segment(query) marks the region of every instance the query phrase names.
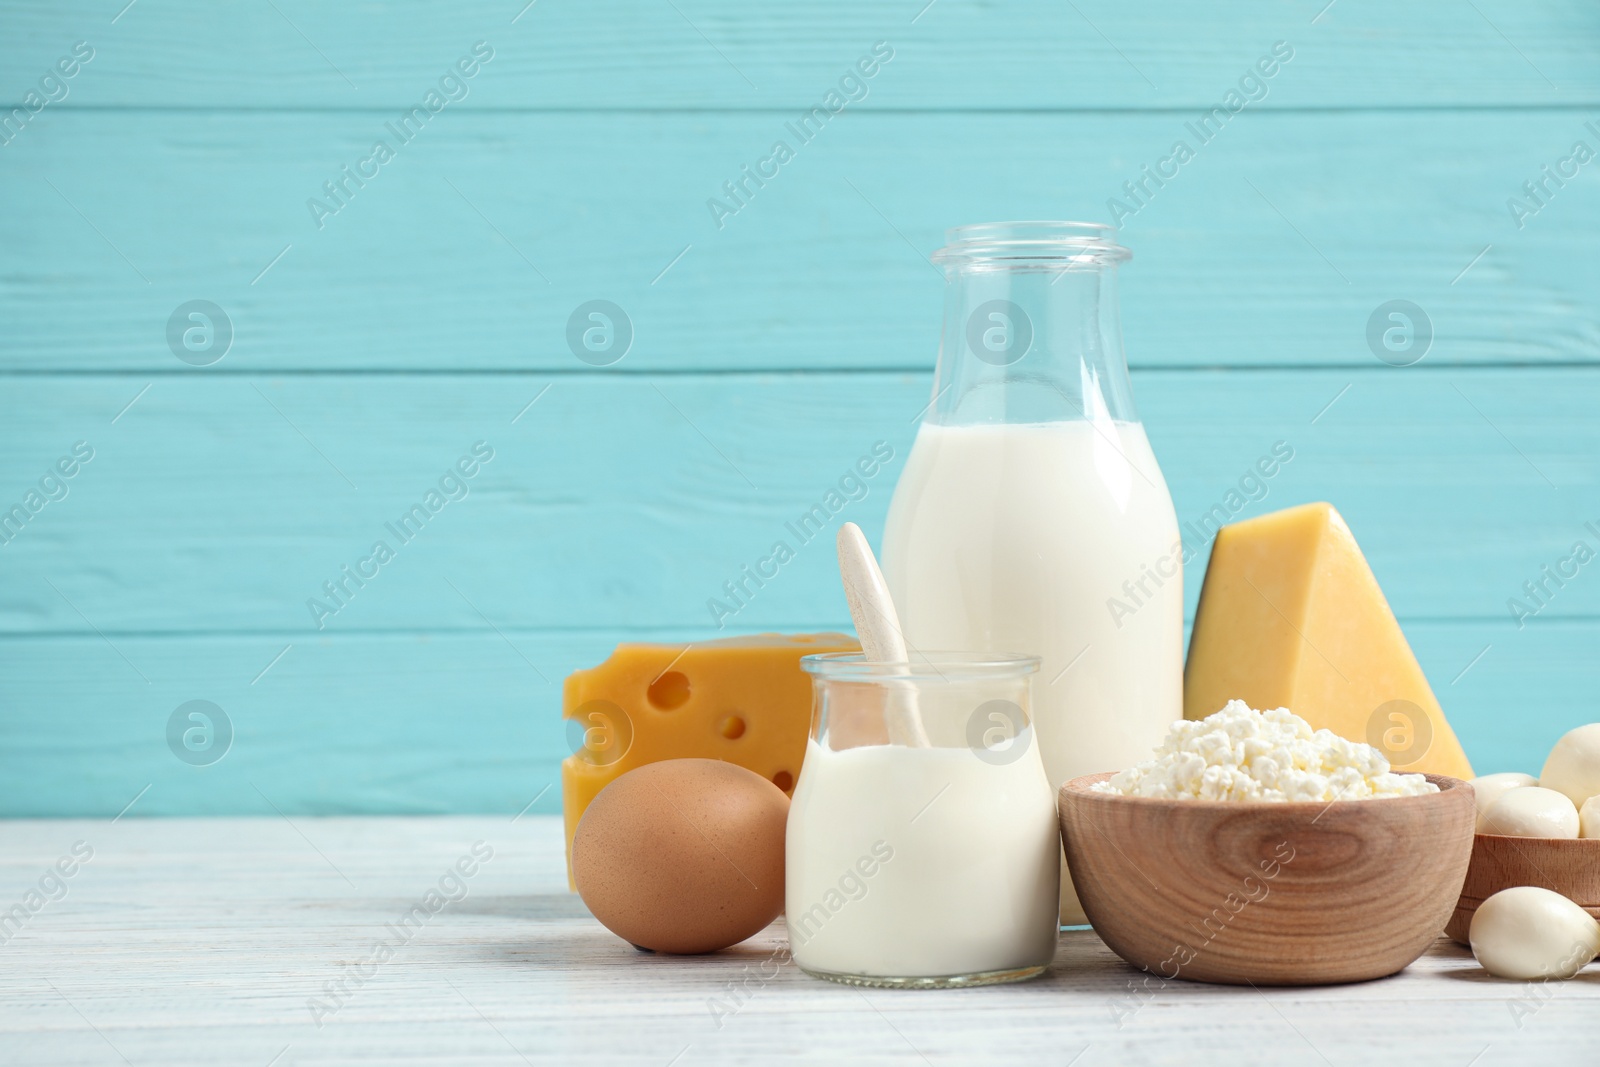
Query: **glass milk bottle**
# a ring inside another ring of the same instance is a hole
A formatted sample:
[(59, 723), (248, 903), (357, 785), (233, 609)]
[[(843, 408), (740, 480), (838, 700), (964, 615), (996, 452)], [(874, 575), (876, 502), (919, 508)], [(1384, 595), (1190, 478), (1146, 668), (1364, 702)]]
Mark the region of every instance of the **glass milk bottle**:
[[(1116, 299), (1116, 266), (1130, 257), (1108, 225), (1066, 222), (1023, 222), (956, 227), (933, 260), (946, 272), (943, 324), (933, 395), (890, 504), (881, 558), (909, 647), (1018, 651), (1042, 658), (1033, 692), (1034, 718), (1045, 769), (1053, 788), (1078, 775), (1125, 768), (1147, 757), (1182, 711), (1182, 547), (1172, 500), (1133, 404)], [(1060, 915), (1063, 925), (1086, 922), (1064, 869)]]

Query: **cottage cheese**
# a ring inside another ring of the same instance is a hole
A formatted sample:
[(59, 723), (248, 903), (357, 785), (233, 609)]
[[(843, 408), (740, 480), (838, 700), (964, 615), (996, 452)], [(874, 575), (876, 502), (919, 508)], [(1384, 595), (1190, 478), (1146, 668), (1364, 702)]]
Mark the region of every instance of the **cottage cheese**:
[(1093, 787), (1096, 791), (1154, 798), (1241, 801), (1332, 801), (1417, 795), (1439, 791), (1420, 774), (1392, 773), (1388, 761), (1372, 746), (1347, 740), (1327, 730), (1313, 730), (1307, 722), (1284, 708), (1261, 712), (1237, 700), (1204, 720), (1174, 722), (1154, 758), (1134, 766)]

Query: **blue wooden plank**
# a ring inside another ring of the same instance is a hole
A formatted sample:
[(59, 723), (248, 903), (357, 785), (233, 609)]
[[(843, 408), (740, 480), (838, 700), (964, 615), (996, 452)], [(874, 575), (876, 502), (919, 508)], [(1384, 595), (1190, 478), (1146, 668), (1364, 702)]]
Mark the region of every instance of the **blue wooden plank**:
[[(875, 538), (929, 389), (926, 376), (894, 373), (629, 377), (307, 375), (278, 378), (17, 377), (6, 381), (8, 416), (0, 425), (0, 501), (10, 507), (80, 438), (95, 449), (95, 458), (0, 551), (0, 632), (253, 632), (307, 636), (380, 630), (484, 629), (486, 624), (540, 628), (709, 627), (708, 601), (771, 546), (881, 439), (895, 456), (832, 521), (857, 520)], [(1306, 500), (1328, 499), (1344, 510), (1402, 618), (1475, 618), (1515, 628), (1506, 604), (1583, 539), (1598, 548), (1600, 427), (1592, 417), (1600, 378), (1593, 370), (1480, 370), (1438, 373), (1424, 367), (1362, 371), (1139, 372), (1134, 387), (1182, 520), (1200, 530), (1208, 514), (1239, 518)], [(770, 627), (841, 611), (830, 544), (808, 546), (731, 621), (740, 627)], [(479, 440), (495, 452), (420, 531), (395, 527)], [(1586, 573), (1549, 599), (1550, 617), (1600, 617), (1600, 579)], [(1258, 488), (1248, 475), (1280, 440), (1295, 458)], [(347, 606), (327, 599), (324, 582), (344, 582), (342, 567), (377, 572), (366, 585), (346, 585)], [(382, 567), (367, 563), (378, 540), (396, 553)], [(1197, 560), (1188, 582), (1191, 610), (1202, 565)], [(307, 605), (314, 598), (339, 610), (329, 617)]]
[[(1122, 301), (1140, 401), (1184, 522), (1331, 498), (1349, 518), (1479, 769), (1533, 769), (1559, 732), (1591, 718), (1600, 587), (1585, 568), (1557, 583), (1578, 542), (1597, 549), (1597, 205), (1592, 163), (1558, 181), (1580, 144), (1598, 152), (1600, 10), (1576, 0), (1442, 4), (1017, 5), (823, 2), (753, 11), (718, 0), (664, 4), (310, 3), (0, 3), (0, 98), (23, 105), (0, 130), (0, 506), (37, 499), (40, 511), (0, 544), (0, 744), (19, 756), (0, 782), (0, 814), (112, 814), (147, 785), (131, 813), (517, 810), (551, 780), (563, 749), (554, 684), (625, 637), (693, 638), (712, 631), (705, 601), (879, 439), (896, 457), (848, 513), (875, 537), (927, 391), (941, 280), (922, 262), (947, 225), (989, 218), (1120, 215), (1135, 258)], [(849, 106), (719, 227), (707, 205), (880, 39), (895, 50)], [(845, 619), (828, 550), (811, 548), (736, 616), (734, 629), (839, 627)], [(234, 715), (238, 747), (214, 767), (185, 765), (167, 748), (168, 717), (191, 699), (216, 700)], [(636, 333), (626, 359), (597, 371), (568, 347), (573, 310), (598, 297), (623, 305)], [(1386, 367), (1369, 340), (1374, 312), (1396, 298), (1422, 305), (1435, 336), (1420, 366)], [(196, 298), (222, 305), (233, 336), (219, 363), (178, 354), (168, 324)], [(433, 87), (449, 100), (414, 138), (386, 127)], [(1233, 87), (1257, 96), (1215, 136), (1192, 125)], [(1295, 51), (1259, 89), (1239, 79), (1280, 39)], [(341, 174), (391, 136), (397, 153), (361, 186)], [(414, 537), (389, 529), (433, 488), (443, 503)], [(397, 551), (364, 586), (343, 577), (380, 539)], [(1278, 440), (1296, 454), (1269, 483), (1243, 477)], [(1182, 140), (1196, 153), (1162, 185), (1143, 177)], [(476, 74), (439, 80), (482, 39)], [(1191, 612), (1205, 553), (1190, 568)]]
[(1579, 104), (1600, 100), (1600, 72), (1592, 61), (1600, 20), (1583, 0), (1477, 0), (1476, 9), (1455, 3), (1299, 2), (1188, 4), (1176, 0), (1127, 6), (1110, 0), (995, 5), (969, 0), (852, 3), (845, 0), (754, 7), (725, 0), (688, 0), (670, 5), (609, 0), (576, 4), (477, 1), (439, 5), (420, 0), (335, 4), (304, 0), (135, 5), (113, 21), (123, 3), (77, 0), (71, 3), (7, 3), (0, 11), (0, 69), (10, 72), (0, 98), (19, 99), (75, 40), (91, 41), (97, 54), (58, 106), (375, 108), (416, 101), (479, 39), (494, 48), (494, 59), (457, 106), (464, 108), (800, 108), (817, 104), (878, 40), (894, 47), (892, 64), (870, 87), (862, 108), (1168, 108), (1214, 106), (1281, 40), (1296, 50), (1288, 70), (1261, 89), (1244, 86), (1262, 108)]
[[(568, 751), (556, 687), (566, 671), (600, 662), (616, 641), (642, 635), (620, 627), (606, 633), (496, 632), (335, 636), (289, 643), (270, 636), (113, 637), (114, 649), (96, 635), (0, 639), (0, 744), (10, 757), (0, 783), (0, 817), (53, 815), (112, 816), (136, 799), (128, 816), (190, 814), (518, 812), (559, 812), (558, 760)], [(1592, 649), (1600, 635), (1597, 621), (1540, 621), (1515, 634), (1492, 622), (1411, 622), (1405, 629), (1476, 769), (1537, 772), (1549, 747), (1565, 730), (1594, 719), (1593, 696), (1600, 674)], [(182, 762), (168, 745), (167, 728), (175, 710), (192, 700), (207, 700), (223, 710), (234, 732), (229, 751), (209, 766)], [(841, 612), (785, 624), (788, 629), (837, 628), (848, 620)], [(692, 640), (703, 629), (642, 634), (656, 640)]]
[[(622, 306), (634, 324), (634, 346), (615, 371), (926, 367), (935, 347), (942, 279), (924, 260), (950, 224), (1017, 217), (1109, 217), (1116, 197), (1135, 258), (1125, 272), (1123, 308), (1135, 366), (1378, 365), (1366, 333), (1376, 309), (1397, 298), (1423, 306), (1435, 332), (1428, 363), (1599, 362), (1600, 188), (1586, 169), (1560, 189), (1548, 182), (1541, 209), (1517, 222), (1507, 204), (1581, 140), (1600, 152), (1600, 125), (1573, 111), (1249, 114), (1202, 146), (1179, 115), (844, 115), (718, 227), (706, 203), (787, 130), (777, 116), (499, 115), (443, 113), (361, 188), (347, 180), (341, 210), (314, 220), (307, 205), (388, 132), (378, 115), (68, 112), (0, 154), (9, 210), (0, 214), (0, 368), (190, 370), (173, 352), (166, 327), (180, 305), (202, 297), (223, 306), (234, 326), (232, 348), (211, 373), (333, 369), (587, 369), (568, 344), (568, 324), (582, 303), (604, 298)], [(1194, 140), (1199, 153), (1159, 189), (1140, 175), (1169, 155), (1175, 138)], [(1150, 190), (1137, 200), (1122, 187), (1137, 178)]]

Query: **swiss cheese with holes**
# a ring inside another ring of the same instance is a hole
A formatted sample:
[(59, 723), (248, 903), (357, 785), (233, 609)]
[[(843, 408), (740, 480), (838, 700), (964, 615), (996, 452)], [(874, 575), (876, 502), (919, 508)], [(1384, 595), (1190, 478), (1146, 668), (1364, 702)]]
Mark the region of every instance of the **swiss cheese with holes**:
[(713, 758), (746, 767), (791, 794), (806, 748), (812, 705), (812, 681), (799, 667), (799, 658), (809, 654), (860, 650), (854, 638), (839, 632), (795, 635), (769, 634), (678, 644), (625, 643), (618, 646), (604, 664), (568, 675), (564, 683), (563, 712), (576, 751), (561, 765), (569, 882), (572, 840), (582, 813), (602, 788), (631, 769), (657, 761), (681, 758)]

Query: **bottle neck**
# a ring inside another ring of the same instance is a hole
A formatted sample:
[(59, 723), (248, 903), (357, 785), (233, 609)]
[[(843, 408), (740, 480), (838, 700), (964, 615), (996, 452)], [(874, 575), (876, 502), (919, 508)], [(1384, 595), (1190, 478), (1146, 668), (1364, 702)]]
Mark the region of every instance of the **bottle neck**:
[(935, 400), (927, 419), (943, 424), (1032, 423), (1083, 420), (1137, 421), (1122, 340), (1117, 300), (1115, 262), (978, 261), (948, 263), (940, 349), (934, 385)]

